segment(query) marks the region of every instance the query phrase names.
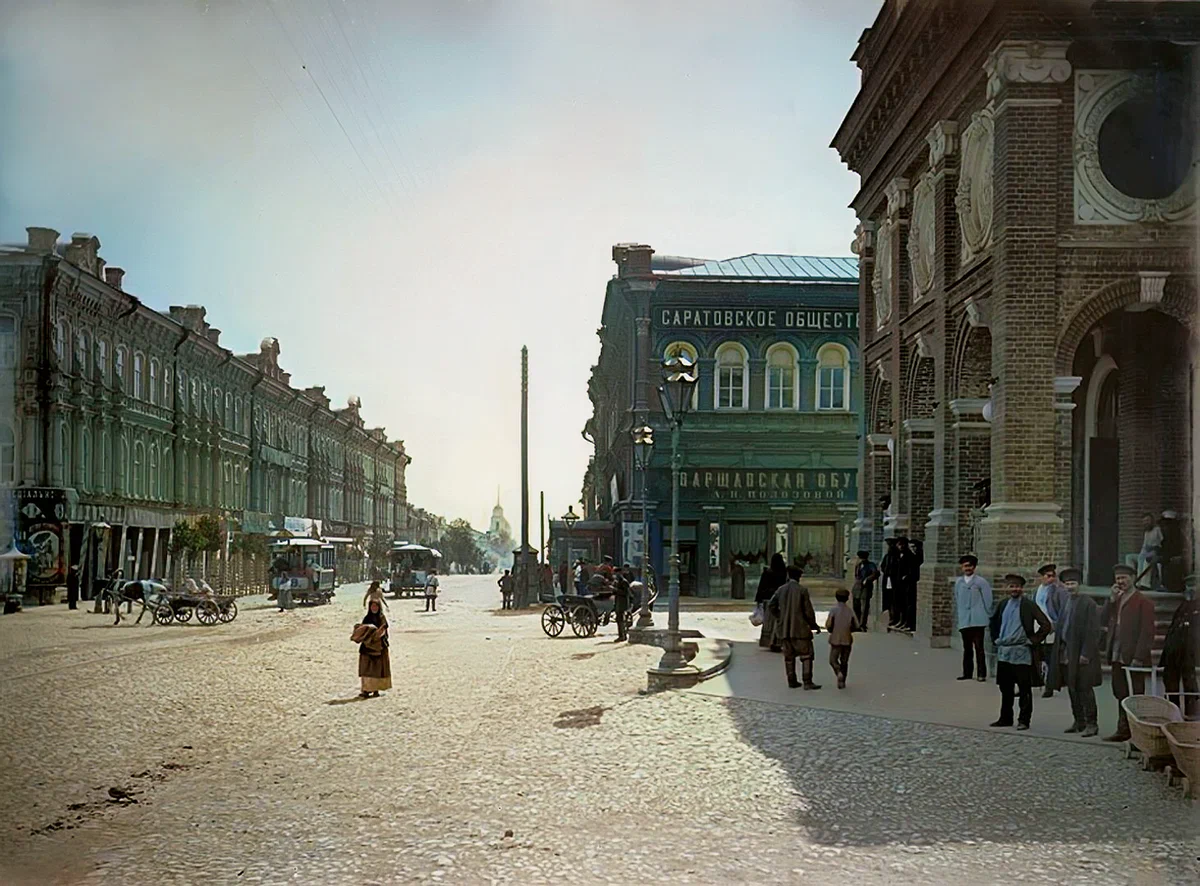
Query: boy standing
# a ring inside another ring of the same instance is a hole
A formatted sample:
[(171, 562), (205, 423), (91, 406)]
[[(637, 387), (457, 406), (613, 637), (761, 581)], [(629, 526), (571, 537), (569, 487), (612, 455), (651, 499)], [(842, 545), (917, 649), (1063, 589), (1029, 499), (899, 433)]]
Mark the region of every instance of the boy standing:
[(861, 628), (854, 611), (847, 605), (849, 594), (845, 589), (838, 589), (835, 594), (837, 602), (827, 615), (826, 628), (829, 634), (830, 664), (836, 676), (838, 689), (845, 689), (849, 659), (852, 650), (853, 632)]

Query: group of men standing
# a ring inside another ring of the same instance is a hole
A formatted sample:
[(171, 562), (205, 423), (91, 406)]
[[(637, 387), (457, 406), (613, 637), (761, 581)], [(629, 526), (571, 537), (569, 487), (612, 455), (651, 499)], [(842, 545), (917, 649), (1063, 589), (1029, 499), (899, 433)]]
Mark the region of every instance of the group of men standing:
[[(1102, 663), (1111, 664), (1111, 689), (1118, 702), (1118, 727), (1105, 741), (1128, 741), (1130, 728), (1120, 701), (1129, 695), (1144, 693), (1145, 674), (1127, 669), (1150, 666), (1155, 630), (1154, 603), (1134, 586), (1134, 569), (1123, 564), (1114, 567), (1114, 582), (1109, 599), (1100, 607), (1091, 597), (1080, 592), (1081, 572), (1073, 567), (1059, 572), (1055, 564), (1047, 564), (1038, 569), (1039, 583), (1032, 598), (1025, 594), (1026, 578), (1013, 572), (1003, 577), (1006, 598), (994, 605), (991, 584), (977, 572), (977, 559), (973, 554), (960, 557), (961, 576), (956, 581), (954, 592), (957, 623), (963, 642), (962, 680), (988, 678), (983, 633), (988, 630), (996, 650), (996, 678), (1001, 694), (1001, 711), (993, 727), (1014, 726), (1014, 699), (1017, 703), (1015, 728), (1028, 730), (1033, 708), (1033, 688), (1042, 688), (1042, 698), (1051, 698), (1056, 690), (1067, 689), (1074, 719), (1067, 732), (1089, 737), (1099, 734), (1094, 687), (1102, 685)], [(1169, 639), (1161, 662), (1168, 691), (1195, 691), (1196, 634), (1200, 624), (1194, 601), (1187, 600), (1176, 615), (1178, 639)]]
[(883, 589), (883, 609), (889, 613), (889, 628), (911, 633), (916, 630), (917, 590), (924, 555), (922, 541), (912, 540), (905, 536), (884, 539), (887, 546), (885, 554), (878, 567)]

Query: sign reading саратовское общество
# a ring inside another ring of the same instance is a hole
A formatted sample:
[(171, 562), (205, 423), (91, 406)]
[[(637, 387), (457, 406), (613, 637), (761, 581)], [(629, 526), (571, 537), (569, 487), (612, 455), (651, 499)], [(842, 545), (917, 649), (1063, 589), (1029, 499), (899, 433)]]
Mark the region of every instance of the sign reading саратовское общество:
[(782, 307), (718, 308), (688, 307), (663, 307), (655, 309), (655, 319), (661, 328), (719, 329), (810, 330), (858, 330), (858, 311), (830, 308)]

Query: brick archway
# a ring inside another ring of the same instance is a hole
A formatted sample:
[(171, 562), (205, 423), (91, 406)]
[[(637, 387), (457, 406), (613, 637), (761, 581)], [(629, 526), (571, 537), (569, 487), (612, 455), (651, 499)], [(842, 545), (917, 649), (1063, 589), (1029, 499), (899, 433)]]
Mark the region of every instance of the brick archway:
[(892, 430), (892, 418), (891, 385), (887, 380), (880, 378), (876, 373), (873, 377), (873, 382), (870, 395), (870, 404), (868, 428), (868, 433), (877, 434), (890, 434)]
[(920, 357), (914, 353), (910, 365), (904, 389), (905, 397), (902, 414), (904, 418), (930, 418), (934, 417), (935, 377), (935, 368), (933, 359)]
[[(1141, 283), (1140, 278), (1125, 278), (1102, 287), (1084, 302), (1070, 317), (1059, 340), (1056, 356), (1056, 375), (1067, 376), (1071, 374), (1076, 352), (1081, 342), (1095, 324), (1108, 314), (1137, 303), (1140, 299)], [(1164, 295), (1156, 309), (1178, 321), (1189, 330), (1194, 329), (1195, 291), (1190, 281), (1181, 276), (1172, 276), (1167, 280)]]
[(950, 389), (952, 399), (972, 398), (982, 399), (988, 397), (988, 386), (992, 377), (991, 331), (985, 326), (973, 327), (964, 315), (960, 323), (955, 344)]

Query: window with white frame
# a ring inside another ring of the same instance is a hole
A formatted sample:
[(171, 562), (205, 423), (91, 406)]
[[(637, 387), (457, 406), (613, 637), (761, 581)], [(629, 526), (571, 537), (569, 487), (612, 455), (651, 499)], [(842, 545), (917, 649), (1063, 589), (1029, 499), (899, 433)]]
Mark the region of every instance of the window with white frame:
[(230, 391), (225, 393), (225, 413), (224, 424), (227, 429), (232, 430), (234, 425), (233, 410), (233, 395)]
[(16, 368), (16, 322), (14, 317), (4, 315), (0, 315), (0, 370)]
[(144, 357), (139, 353), (135, 353), (133, 360), (133, 396), (137, 399), (144, 399), (145, 394), (143, 374), (144, 368)]
[(795, 351), (790, 345), (781, 343), (772, 346), (767, 352), (766, 409), (795, 409), (797, 390), (797, 356)]
[(142, 442), (139, 441), (134, 444), (133, 455), (132, 475), (133, 483), (133, 495), (138, 498), (142, 498), (145, 493), (145, 478), (144, 474), (145, 460), (145, 448)]
[(159, 393), (158, 366), (158, 361), (152, 358), (149, 362), (148, 373), (148, 399), (151, 404), (157, 405)]
[(75, 337), (73, 372), (78, 375), (83, 376), (87, 376), (89, 368), (90, 337), (85, 330), (78, 330)]
[(842, 345), (827, 343), (818, 350), (817, 357), (818, 366), (817, 370), (818, 410), (843, 411), (849, 409), (849, 356), (847, 351)]
[(720, 346), (716, 353), (716, 372), (715, 409), (744, 409), (747, 405), (747, 393), (748, 377), (746, 352), (739, 344), (728, 342)]
[(114, 375), (123, 391), (127, 386), (127, 380), (125, 375), (126, 361), (126, 348), (118, 345), (115, 351), (114, 366)]
[(16, 448), (13, 428), (9, 424), (0, 423), (0, 484), (10, 485), (15, 483)]
[(106, 340), (102, 339), (97, 339), (95, 353), (97, 372), (102, 383), (107, 384), (110, 382), (108, 344)]
[(172, 406), (172, 396), (173, 392), (172, 377), (172, 371), (170, 365), (163, 365), (162, 393), (162, 397), (161, 401), (163, 406), (169, 408)]

